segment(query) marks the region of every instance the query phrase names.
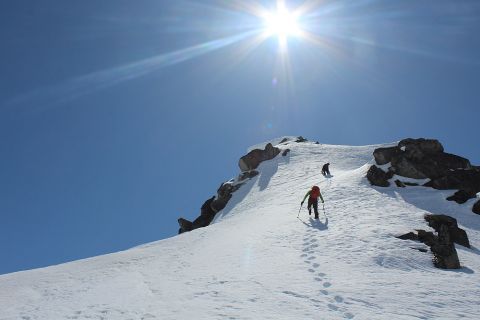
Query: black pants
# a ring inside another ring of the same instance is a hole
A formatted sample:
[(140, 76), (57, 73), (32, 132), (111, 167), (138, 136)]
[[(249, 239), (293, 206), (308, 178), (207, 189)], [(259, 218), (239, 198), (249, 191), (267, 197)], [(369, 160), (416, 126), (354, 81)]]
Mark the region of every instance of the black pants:
[(314, 199), (314, 198), (309, 197), (308, 202), (308, 210), (310, 215), (311, 213), (312, 206), (313, 206), (315, 217), (316, 218), (320, 217), (319, 216), (318, 211), (318, 198)]

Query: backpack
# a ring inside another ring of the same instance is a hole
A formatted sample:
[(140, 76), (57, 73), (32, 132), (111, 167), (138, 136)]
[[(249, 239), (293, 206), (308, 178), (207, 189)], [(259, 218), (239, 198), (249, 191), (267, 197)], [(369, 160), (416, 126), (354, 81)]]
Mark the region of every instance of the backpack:
[(315, 198), (315, 199), (319, 197), (320, 195), (320, 190), (318, 186), (313, 186), (311, 190), (310, 196), (311, 198)]

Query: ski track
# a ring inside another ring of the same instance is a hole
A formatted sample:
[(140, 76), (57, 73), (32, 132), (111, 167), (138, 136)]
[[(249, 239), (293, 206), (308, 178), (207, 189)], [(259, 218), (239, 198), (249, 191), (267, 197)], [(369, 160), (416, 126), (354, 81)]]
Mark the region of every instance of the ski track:
[[(291, 149), (290, 155), (262, 163), (259, 168), (260, 175), (250, 180), (237, 191), (225, 209), (217, 214), (214, 225), (175, 237), (148, 244), (125, 251), (51, 267), (0, 276), (0, 320), (75, 319), (395, 319), (476, 319), (479, 312), (480, 281), (478, 274), (480, 262), (479, 241), (480, 219), (469, 211), (473, 200), (461, 206), (443, 200), (453, 192), (414, 187), (404, 189), (371, 187), (364, 177), (372, 160), (372, 151), (380, 145), (359, 147), (320, 145), (309, 143), (287, 143), (279, 146)], [(417, 229), (428, 229), (422, 215), (429, 212), (451, 214), (468, 233), (473, 249), (456, 246), (464, 269), (456, 271), (437, 270), (432, 266), (430, 254), (411, 249), (422, 248), (423, 244), (399, 240), (393, 236)], [(297, 218), (300, 201), (313, 184), (319, 185), (325, 200), (325, 215), (320, 204), (320, 220), (311, 219), (305, 207)], [(324, 162), (331, 162), (332, 177), (326, 178), (319, 173)]]

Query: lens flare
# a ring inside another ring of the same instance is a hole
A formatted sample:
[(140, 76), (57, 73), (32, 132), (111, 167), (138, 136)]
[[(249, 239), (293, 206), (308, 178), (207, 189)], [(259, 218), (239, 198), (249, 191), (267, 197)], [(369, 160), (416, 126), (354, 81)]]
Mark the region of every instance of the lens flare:
[(280, 42), (281, 43), (285, 43), (288, 37), (292, 36), (297, 37), (301, 35), (301, 29), (298, 22), (298, 14), (289, 11), (283, 4), (279, 4), (276, 12), (266, 13), (264, 19), (265, 27), (265, 31), (267, 36), (277, 36)]

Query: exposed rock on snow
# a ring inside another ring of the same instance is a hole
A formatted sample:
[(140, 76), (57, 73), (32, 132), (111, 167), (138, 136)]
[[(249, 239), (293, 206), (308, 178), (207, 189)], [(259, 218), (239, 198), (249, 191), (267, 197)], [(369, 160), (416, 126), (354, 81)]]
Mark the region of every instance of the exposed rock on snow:
[(299, 136), (295, 142), (299, 143), (303, 142), (307, 142), (308, 140), (305, 138), (301, 136)]
[[(259, 149), (255, 149), (251, 151), (246, 155), (240, 158), (239, 162), (239, 166), (242, 172), (237, 178), (227, 182), (222, 183), (217, 191), (217, 195), (207, 200), (201, 207), (201, 214), (198, 218), (191, 222), (183, 218), (177, 219), (180, 226), (179, 233), (187, 232), (199, 228), (207, 226), (212, 222), (216, 214), (217, 213), (225, 208), (232, 196), (234, 192), (238, 190), (245, 182), (259, 174), (259, 172), (255, 169), (264, 161), (270, 160), (276, 157), (281, 151), (278, 147), (274, 147), (271, 143), (267, 143), (264, 150)], [(290, 151), (289, 149), (285, 149), (284, 155)], [(289, 139), (285, 138), (280, 141), (286, 142)]]
[(373, 185), (382, 187), (386, 187), (390, 186), (389, 179), (392, 178), (393, 174), (392, 172), (386, 172), (374, 165), (372, 165), (368, 171), (367, 174), (367, 178), (370, 182)]
[(282, 156), (286, 156), (290, 151), (290, 149), (286, 149), (282, 152)]
[(257, 168), (261, 162), (275, 158), (280, 152), (280, 149), (275, 147), (270, 143), (268, 143), (263, 150), (259, 149), (255, 149), (251, 151), (245, 156), (241, 157), (238, 164), (242, 172), (245, 171), (249, 171)]
[(472, 209), (473, 212), (477, 214), (480, 214), (480, 200), (478, 201), (474, 204), (474, 205)]
[(445, 215), (426, 215), (425, 219), (432, 228), (439, 233), (442, 226), (446, 226), (450, 237), (452, 241), (466, 247), (470, 248), (470, 245), (468, 237), (465, 231), (458, 227), (457, 221), (455, 218)]
[(417, 139), (407, 138), (399, 142), (398, 147), (402, 149), (407, 153), (408, 157), (412, 159), (416, 159), (417, 161), (421, 161), (425, 154), (433, 154), (440, 153), (444, 151), (443, 147), (439, 141), (434, 139), (427, 139), (421, 138)]
[[(476, 193), (480, 192), (480, 171), (478, 167), (472, 166), (469, 160), (462, 157), (444, 152), (444, 148), (438, 140), (430, 139), (413, 139), (409, 138), (399, 142), (398, 146), (386, 148), (377, 148), (373, 153), (376, 163), (383, 166), (390, 163), (388, 170), (398, 176), (416, 179), (431, 179), (423, 185), (429, 187), (441, 190), (457, 189), (459, 191), (446, 199), (460, 203), (464, 203), (468, 200), (474, 197)], [(370, 169), (366, 176), (373, 185), (386, 187), (390, 185), (384, 181), (384, 176), (375, 169)], [(399, 180), (394, 182), (400, 187), (410, 184)]]
[(468, 201), (468, 200), (476, 197), (476, 193), (469, 191), (471, 192), (464, 190), (460, 190), (456, 192), (451, 196), (446, 199), (449, 201), (454, 201), (458, 203), (458, 204), (462, 204)]
[(403, 182), (397, 179), (394, 181), (397, 186), (403, 188), (407, 187), (406, 186)]
[(392, 161), (392, 158), (396, 156), (401, 153), (401, 151), (399, 147), (395, 146), (395, 147), (380, 148), (376, 149), (373, 153), (375, 160), (378, 165), (384, 165)]
[(434, 179), (424, 185), (440, 190), (459, 189), (471, 192), (476, 194), (476, 193), (480, 192), (480, 172), (476, 170), (471, 170), (453, 169), (447, 172), (444, 176)]
[(454, 244), (457, 243), (466, 247), (470, 248), (470, 243), (467, 234), (463, 229), (459, 228), (456, 219), (446, 215), (425, 215), (425, 219), (428, 223), (437, 233), (437, 235), (424, 230), (417, 230), (417, 233), (411, 232), (397, 237), (404, 240), (410, 240), (419, 241), (429, 246), (434, 256), (434, 265), (439, 268), (446, 269), (456, 269), (460, 268), (460, 262)]
[(258, 175), (259, 173), (259, 172), (255, 170), (250, 170), (252, 171), (246, 171), (241, 173), (238, 178), (239, 181), (243, 182), (244, 180), (252, 178)]

